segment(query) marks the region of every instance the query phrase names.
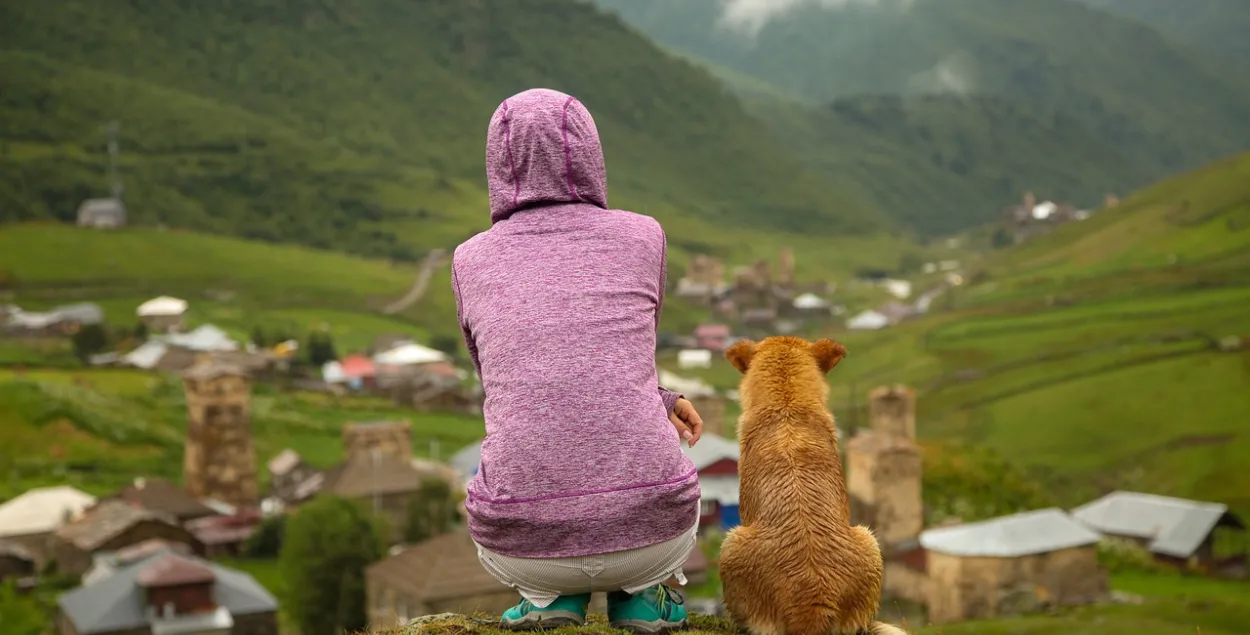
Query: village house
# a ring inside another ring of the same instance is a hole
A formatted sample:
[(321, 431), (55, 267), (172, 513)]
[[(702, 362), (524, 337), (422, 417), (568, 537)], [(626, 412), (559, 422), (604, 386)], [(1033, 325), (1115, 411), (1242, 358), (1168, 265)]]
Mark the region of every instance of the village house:
[(140, 321), (152, 332), (166, 332), (180, 330), (184, 325), (184, 318), (189, 304), (184, 300), (168, 296), (161, 296), (147, 301), (139, 305), (136, 310), (136, 314)]
[(727, 531), (739, 525), (739, 481), (738, 470), (739, 448), (738, 442), (715, 434), (705, 433), (693, 448), (683, 443), (681, 448), (697, 470), (701, 493), (700, 508), (700, 531)]
[(22, 545), (16, 542), (0, 539), (0, 585), (12, 580), (20, 588), (28, 588), (37, 583), (38, 565), (34, 555)]
[(61, 527), (55, 534), (52, 553), (59, 571), (64, 574), (81, 575), (91, 567), (94, 555), (103, 552), (115, 551), (154, 538), (187, 544), (196, 552), (202, 552), (201, 547), (190, 532), (179, 524), (176, 519), (117, 499), (102, 501), (84, 512), (81, 517)]
[[(398, 549), (386, 558), (366, 569), (366, 585), (370, 631), (375, 632), (393, 628), (419, 616), (448, 612), (464, 614), (484, 613), (498, 615), (521, 600), (516, 591), (500, 583), (481, 565), (476, 547), (466, 530), (462, 529), (430, 539), (419, 544)], [(707, 579), (708, 563), (700, 548), (695, 547), (684, 565), (685, 573), (689, 584), (701, 584)], [(590, 607), (591, 611), (603, 612), (605, 608), (604, 594), (596, 593)]]
[(100, 229), (108, 229), (125, 227), (127, 219), (125, 204), (118, 198), (97, 198), (84, 200), (79, 206), (76, 213), (77, 225), (84, 227)]
[(104, 571), (92, 581), (59, 596), (55, 623), (60, 635), (168, 635), (186, 633), (221, 635), (278, 635), (278, 602), (250, 574), (221, 566), (171, 548), (149, 549), (118, 566)]
[(1098, 564), (1097, 547), (1100, 537), (1060, 509), (1053, 508), (1027, 512), (980, 522), (926, 530), (919, 539), (925, 551), (929, 583), (928, 619), (933, 623), (987, 618), (1037, 610), (1046, 607), (1082, 604), (1103, 600), (1109, 593), (1108, 573)]
[(40, 312), (24, 311), (20, 307), (12, 306), (6, 311), (7, 317), (3, 325), (6, 332), (12, 335), (30, 337), (52, 337), (72, 335), (84, 326), (102, 324), (104, 320), (103, 310), (96, 303), (84, 302), (55, 307), (47, 311)]
[(890, 326), (890, 318), (880, 312), (873, 310), (866, 310), (848, 319), (846, 326), (850, 330), (876, 330)]
[(162, 479), (141, 478), (135, 478), (132, 484), (109, 496), (105, 499), (117, 499), (175, 519), (179, 524), (205, 517), (218, 515), (218, 512), (208, 505), (192, 496), (186, 489)]
[(409, 520), (409, 505), (412, 497), (419, 488), (424, 478), (430, 477), (416, 470), (411, 462), (393, 454), (378, 450), (366, 455), (353, 456), (325, 472), (319, 493), (362, 502), (372, 510), (374, 514), (384, 519), (391, 533), (390, 542), (396, 543), (403, 539)]
[(303, 463), (293, 451), (285, 451), (269, 463), (271, 474), (277, 468), (282, 477), (264, 506), (266, 513), (289, 511), (310, 498), (323, 493), (364, 503), (385, 520), (395, 542), (401, 540), (409, 520), (408, 507), (412, 497), (425, 479), (456, 480), (454, 470), (430, 461), (421, 461), (413, 458), (411, 425), (408, 421), (382, 421), (348, 424), (341, 433), (345, 460), (328, 470), (318, 471)]
[(704, 423), (704, 433), (723, 435), (726, 425), (726, 407), (725, 398), (717, 393), (712, 386), (701, 380), (681, 377), (663, 369), (658, 369), (658, 377), (660, 385), (670, 390), (684, 395), (692, 404)]
[(679, 351), (678, 356), (678, 365), (680, 369), (710, 368), (712, 363), (712, 351), (705, 348), (689, 349)]
[(177, 542), (171, 542), (160, 539), (149, 539), (123, 548), (116, 551), (100, 552), (94, 555), (91, 567), (87, 572), (82, 575), (81, 581), (83, 585), (91, 584), (109, 577), (118, 570), (161, 551), (171, 551), (185, 555), (195, 555), (188, 545)]
[[(269, 473), (270, 492), (262, 503), (262, 509), (267, 513), (277, 513), (294, 506), (306, 500), (316, 493), (322, 479), (319, 471), (313, 466), (304, 461), (298, 453), (288, 447), (271, 459), (266, 465)], [(309, 483), (315, 477), (318, 483)]]
[[(1208, 570), (1245, 564), (1246, 524), (1223, 504), (1190, 500), (1137, 492), (1117, 491), (1072, 510), (1073, 517), (1088, 527), (1108, 537), (1131, 541), (1150, 552), (1158, 561), (1179, 567), (1192, 566)], [(1222, 559), (1216, 555), (1216, 534), (1225, 529), (1230, 535), (1240, 535), (1242, 544), (1241, 554)]]
[(483, 396), (479, 386), (465, 384), (466, 374), (449, 362), (442, 361), (409, 366), (383, 366), (377, 377), (377, 387), (398, 404), (412, 408), (420, 412), (453, 412), (472, 415), (481, 414)]
[(243, 545), (259, 528), (262, 518), (260, 510), (246, 509), (236, 511), (231, 514), (222, 514), (198, 518), (185, 523), (186, 527), (203, 547), (204, 555), (209, 558), (238, 557), (242, 550)]
[(54, 534), (58, 529), (96, 503), (96, 498), (70, 486), (55, 486), (30, 490), (0, 505), (0, 539), (19, 546), (35, 559), (41, 569), (50, 556)]
[(823, 318), (828, 317), (832, 314), (833, 310), (831, 303), (818, 295), (809, 292), (800, 295), (791, 302), (789, 314), (793, 316), (804, 318)]
[(674, 293), (677, 297), (700, 300), (705, 302), (709, 302), (729, 289), (729, 285), (724, 282), (725, 271), (723, 262), (706, 254), (696, 254), (691, 259), (686, 268), (685, 275), (678, 280)]
[(520, 600), (518, 593), (496, 580), (480, 563), (475, 545), (464, 530), (435, 537), (412, 547), (405, 548), (366, 569), (366, 586), (370, 627), (374, 632), (406, 623), (410, 619), (424, 615), (448, 612), (471, 614), (479, 612), (498, 615)]
[(216, 357), (222, 361), (241, 366), (250, 371), (266, 368), (269, 363), (264, 355), (241, 352), (239, 343), (219, 328), (211, 324), (205, 324), (185, 333), (177, 332), (153, 335), (144, 343), (123, 357), (123, 363), (142, 369), (169, 372), (180, 372), (188, 369), (208, 357)]
[(729, 326), (722, 324), (702, 324), (696, 327), (694, 334), (698, 347), (711, 351), (718, 352), (723, 351), (728, 345), (728, 338), (732, 335)]
[(325, 382), (333, 384), (345, 384), (354, 390), (371, 389), (376, 386), (377, 369), (373, 359), (363, 355), (350, 355), (342, 359), (328, 362), (322, 367), (322, 375)]

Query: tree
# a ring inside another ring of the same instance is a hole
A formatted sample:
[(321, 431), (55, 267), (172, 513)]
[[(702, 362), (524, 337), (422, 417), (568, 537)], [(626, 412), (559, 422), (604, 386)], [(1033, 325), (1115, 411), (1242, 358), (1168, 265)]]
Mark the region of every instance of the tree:
[(287, 515), (276, 515), (265, 518), (254, 533), (242, 545), (243, 556), (251, 558), (271, 558), (279, 556), (283, 542)]
[(406, 542), (417, 543), (451, 531), (455, 526), (458, 515), (458, 500), (453, 494), (449, 485), (445, 480), (436, 478), (423, 479), (418, 489), (409, 500), (408, 514), (408, 524), (405, 535)]
[(269, 340), (266, 339), (266, 335), (263, 329), (258, 325), (253, 327), (250, 336), (252, 343), (259, 348), (265, 347), (269, 345)]
[(136, 341), (142, 342), (147, 340), (149, 332), (147, 325), (143, 321), (139, 321), (132, 330), (132, 334)]
[(993, 233), (991, 239), (991, 243), (994, 248), (1004, 248), (1014, 244), (1014, 239), (1011, 233), (1006, 229), (1002, 227), (997, 227)]
[(364, 569), (383, 555), (382, 530), (364, 509), (352, 501), (327, 496), (320, 497), (301, 507), (287, 522), (280, 558), (280, 571), (287, 590), (288, 611), (303, 635), (333, 635), (361, 631), (367, 626)]
[(71, 341), (75, 356), (86, 365), (91, 356), (103, 352), (108, 345), (108, 334), (101, 324), (89, 324), (81, 327), (73, 334)]
[(313, 366), (321, 366), (330, 361), (336, 360), (338, 356), (331, 336), (325, 332), (314, 332), (308, 336), (306, 347), (309, 361)]
[(430, 344), (433, 349), (452, 355), (456, 355), (461, 345), (461, 340), (457, 337), (444, 334), (432, 336)]

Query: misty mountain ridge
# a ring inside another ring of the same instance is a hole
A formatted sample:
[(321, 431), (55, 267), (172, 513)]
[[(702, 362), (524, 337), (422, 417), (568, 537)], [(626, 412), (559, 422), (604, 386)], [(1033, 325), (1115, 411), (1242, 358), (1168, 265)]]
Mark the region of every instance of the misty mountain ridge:
[[(1011, 128), (997, 128), (992, 135), (1004, 137), (997, 150), (1025, 153), (1003, 158), (985, 154), (986, 161), (1017, 166), (988, 179), (997, 186), (976, 190), (983, 202), (977, 209), (949, 208), (928, 218), (916, 210), (916, 197), (898, 196), (900, 190), (913, 190), (925, 200), (947, 200), (946, 192), (969, 189), (965, 176), (958, 171), (928, 178), (898, 171), (898, 164), (865, 159), (855, 170), (873, 189), (891, 194), (869, 199), (895, 218), (925, 232), (944, 231), (985, 221), (999, 206), (1017, 199), (1001, 200), (1005, 187), (1042, 190), (1048, 184), (1069, 184), (1044, 194), (1083, 205), (1097, 204), (1102, 192), (1124, 192), (1250, 147), (1250, 74), (1235, 62), (1202, 51), (1137, 19), (1066, 0), (708, 0), (671, 3), (660, 0), (596, 0), (671, 50), (706, 65), (749, 102), (792, 101), (807, 104), (809, 114), (829, 103), (891, 95), (911, 99), (908, 109), (941, 108), (929, 120), (959, 118), (951, 103), (966, 103), (966, 122), (952, 125), (970, 131), (982, 122), (983, 96), (1000, 100), (1033, 121), (1010, 140)], [(1057, 118), (1083, 129), (1085, 136), (1067, 136), (1072, 142), (1042, 157), (1022, 140), (1046, 135)], [(856, 162), (857, 146), (826, 148), (817, 154), (838, 157), (833, 166)], [(783, 128), (798, 120), (791, 117), (769, 121), (779, 138), (792, 140), (802, 135)], [(932, 156), (932, 148), (903, 147), (891, 152), (917, 162), (912, 150)], [(814, 115), (802, 128), (832, 125), (824, 115)], [(1088, 156), (1100, 156), (1111, 162), (1091, 171)], [(823, 136), (844, 138), (849, 134), (826, 130)], [(874, 145), (899, 133), (886, 130)], [(800, 153), (812, 156), (811, 143)], [(831, 161), (816, 165), (827, 172)], [(964, 148), (977, 145), (965, 138)], [(943, 96), (935, 101), (918, 97)]]

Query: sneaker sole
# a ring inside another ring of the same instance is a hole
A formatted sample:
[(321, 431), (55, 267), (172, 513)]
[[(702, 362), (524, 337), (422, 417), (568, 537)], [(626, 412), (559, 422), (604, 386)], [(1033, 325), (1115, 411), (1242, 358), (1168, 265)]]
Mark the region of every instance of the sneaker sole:
[(648, 635), (655, 635), (685, 628), (686, 624), (685, 620), (675, 622), (657, 621), (653, 622), (638, 620), (621, 620), (610, 623), (610, 627), (627, 631), (633, 633)]
[(569, 626), (584, 626), (584, 620), (572, 612), (562, 611), (543, 611), (541, 612), (531, 612), (521, 619), (510, 622), (501, 620), (500, 625), (503, 629), (513, 631), (527, 631), (552, 629)]

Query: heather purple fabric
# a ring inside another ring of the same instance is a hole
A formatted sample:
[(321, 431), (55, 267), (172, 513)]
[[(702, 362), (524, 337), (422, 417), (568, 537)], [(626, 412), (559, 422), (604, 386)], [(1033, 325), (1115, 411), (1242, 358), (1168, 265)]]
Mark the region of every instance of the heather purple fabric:
[(479, 470), (468, 486), (469, 529), (475, 541), (494, 552), (513, 557), (554, 558), (599, 554), (647, 546), (676, 537), (697, 522), (700, 492), (695, 468), (682, 452), (678, 435), (666, 416), (679, 396), (658, 386), (655, 358), (656, 331), (665, 288), (666, 235), (653, 218), (607, 208), (605, 160), (591, 113), (571, 96), (539, 88), (513, 96), (500, 105), (488, 124), (486, 158), (492, 226), (455, 249), (451, 274), (460, 324), (484, 388), (486, 432)]

